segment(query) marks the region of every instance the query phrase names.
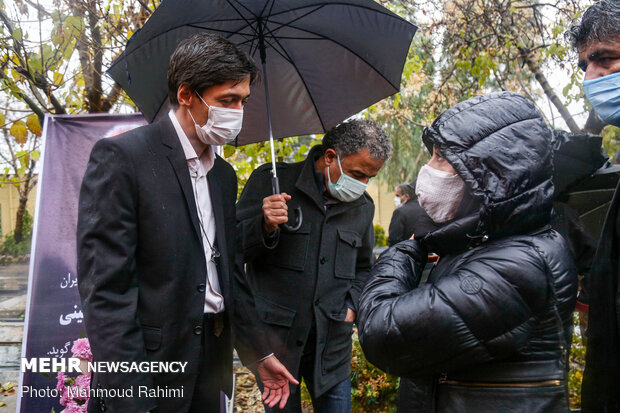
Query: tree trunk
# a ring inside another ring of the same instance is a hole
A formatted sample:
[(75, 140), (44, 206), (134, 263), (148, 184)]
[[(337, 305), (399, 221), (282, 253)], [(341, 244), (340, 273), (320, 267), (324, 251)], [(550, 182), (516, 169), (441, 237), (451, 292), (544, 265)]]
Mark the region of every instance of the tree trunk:
[(537, 80), (543, 89), (544, 92), (558, 110), (571, 132), (580, 132), (581, 130), (578, 126), (565, 106), (561, 101), (543, 74), (537, 62), (533, 58), (531, 54), (524, 56), (525, 61)]
[(33, 177), (33, 173), (35, 166), (35, 162), (31, 160), (31, 164), (28, 172), (25, 177), (25, 181), (21, 183), (18, 189), (19, 193), (19, 203), (16, 215), (14, 238), (16, 243), (20, 243), (24, 237), (23, 231), (24, 223), (24, 217), (26, 210), (27, 202), (32, 188), (36, 185), (37, 179)]
[(590, 133), (597, 135), (600, 135), (603, 129), (607, 125), (599, 119), (594, 110), (591, 110), (589, 114), (588, 118), (584, 127), (584, 131)]
[(19, 204), (16, 216), (16, 223), (14, 233), (14, 238), (16, 243), (20, 243), (23, 239), (23, 222), (26, 206), (28, 200), (27, 196), (20, 195)]

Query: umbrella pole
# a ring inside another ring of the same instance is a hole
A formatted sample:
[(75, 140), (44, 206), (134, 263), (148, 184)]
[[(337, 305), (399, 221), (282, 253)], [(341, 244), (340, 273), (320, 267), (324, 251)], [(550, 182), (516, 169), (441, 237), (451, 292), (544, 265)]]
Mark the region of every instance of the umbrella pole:
[(266, 61), (266, 50), (263, 29), (263, 24), (261, 18), (258, 18), (257, 23), (258, 31), (259, 49), (263, 72), (263, 78), (265, 89), (265, 93), (267, 116), (272, 165), (272, 186), (273, 194), (280, 194), (279, 183), (277, 176), (275, 156), (275, 145), (273, 137), (271, 112), (270, 103), (268, 81)]
[(276, 165), (275, 148), (275, 144), (273, 136), (272, 126), (272, 122), (268, 84), (266, 62), (262, 52), (261, 54), (265, 91), (266, 105), (267, 115), (269, 136), (270, 148), (271, 152), (272, 170), (272, 187), (274, 195), (280, 193), (279, 185), (279, 181), (277, 177)]
[[(266, 54), (262, 32), (262, 26), (259, 21), (259, 30), (261, 33), (259, 43), (260, 53), (264, 79), (266, 104), (271, 155), (272, 165), (272, 188), (273, 194), (280, 194), (279, 182), (276, 169), (275, 145), (273, 135), (270, 103), (267, 72), (266, 59)], [(297, 206), (294, 211), (295, 219), (293, 223), (291, 224), (286, 223), (281, 225), (290, 232), (297, 231), (301, 226), (303, 218), (301, 207)]]

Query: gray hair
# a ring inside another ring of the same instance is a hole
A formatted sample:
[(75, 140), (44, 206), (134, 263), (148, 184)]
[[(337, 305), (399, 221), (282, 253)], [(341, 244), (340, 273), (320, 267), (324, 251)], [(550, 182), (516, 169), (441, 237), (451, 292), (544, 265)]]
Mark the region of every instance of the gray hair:
[(616, 0), (602, 0), (587, 9), (579, 22), (574, 25), (565, 33), (575, 50), (579, 51), (580, 47), (588, 44), (593, 41), (602, 42), (620, 42), (620, 1)]
[(390, 158), (392, 148), (390, 139), (387, 134), (378, 124), (373, 121), (365, 119), (354, 119), (340, 124), (329, 130), (323, 138), (322, 142), (324, 149), (333, 149), (342, 157), (360, 152), (362, 149), (367, 148), (372, 158), (385, 161)]
[(413, 187), (409, 184), (408, 183), (405, 183), (397, 185), (395, 189), (400, 189), (402, 194), (405, 195), (409, 195), (410, 199), (414, 199), (415, 197), (415, 191)]

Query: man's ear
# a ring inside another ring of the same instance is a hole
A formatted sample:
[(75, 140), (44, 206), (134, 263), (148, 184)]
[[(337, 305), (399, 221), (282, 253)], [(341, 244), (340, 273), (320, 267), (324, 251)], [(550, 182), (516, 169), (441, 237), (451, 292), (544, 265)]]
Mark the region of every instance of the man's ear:
[(334, 149), (329, 148), (325, 150), (324, 158), (326, 166), (330, 167), (332, 163), (337, 162), (337, 155)]
[(194, 92), (193, 91), (188, 83), (182, 83), (179, 87), (177, 93), (177, 99), (180, 106), (190, 106), (192, 100), (194, 96)]
[(403, 194), (401, 198), (401, 203), (403, 199), (406, 203), (406, 201), (410, 200), (410, 198), (411, 198), (409, 194)]

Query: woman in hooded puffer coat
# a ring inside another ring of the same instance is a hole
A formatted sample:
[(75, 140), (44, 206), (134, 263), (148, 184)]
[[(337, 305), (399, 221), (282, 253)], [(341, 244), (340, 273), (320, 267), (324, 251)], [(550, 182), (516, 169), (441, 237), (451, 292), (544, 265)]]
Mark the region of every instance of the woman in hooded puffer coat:
[[(424, 132), (423, 140), (434, 156), (419, 172), (416, 191), (421, 205), (434, 221), (443, 225), (423, 238), (400, 242), (384, 253), (374, 267), (360, 300), (358, 318), (360, 342), (368, 360), (388, 373), (411, 378), (414, 396), (406, 412), (568, 412), (567, 365), (572, 333), (572, 312), (575, 305), (577, 286), (576, 270), (565, 240), (549, 226), (553, 197), (551, 132), (530, 100), (514, 93), (502, 92), (472, 98), (446, 111)], [(441, 256), (424, 285), (419, 283), (428, 250)]]

